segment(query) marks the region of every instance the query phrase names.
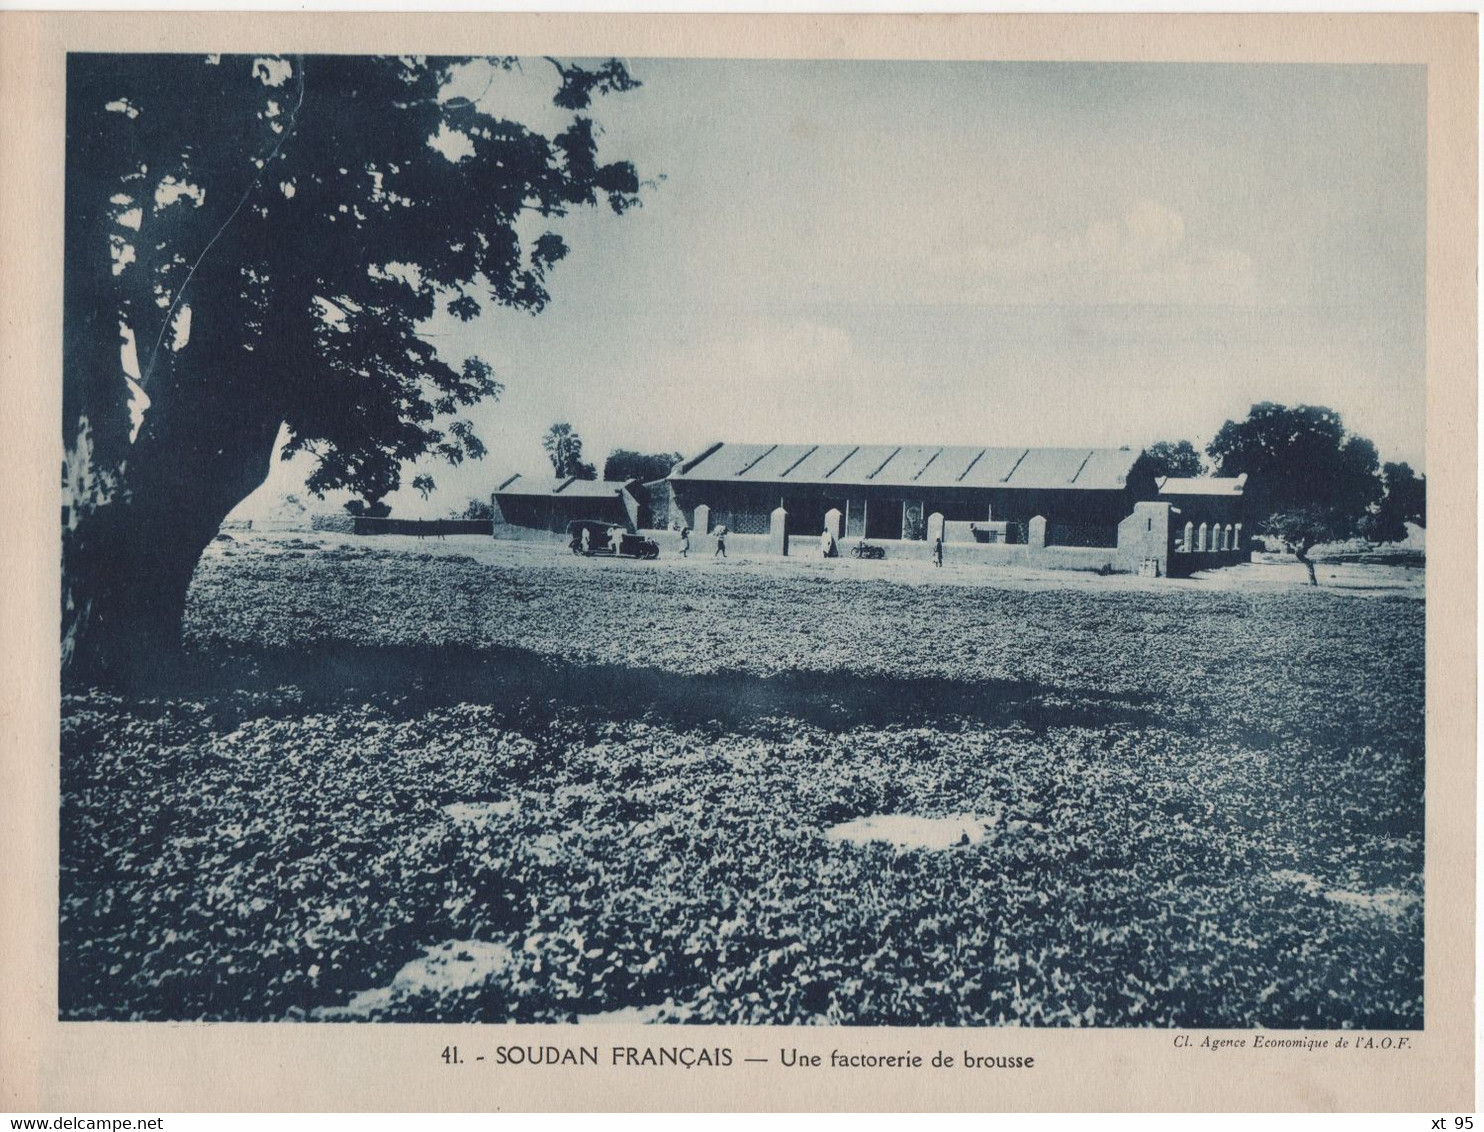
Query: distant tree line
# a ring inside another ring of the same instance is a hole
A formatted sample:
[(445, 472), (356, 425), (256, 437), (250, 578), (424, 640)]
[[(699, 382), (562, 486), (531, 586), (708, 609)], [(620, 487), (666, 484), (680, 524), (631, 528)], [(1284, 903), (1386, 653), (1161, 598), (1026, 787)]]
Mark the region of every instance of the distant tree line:
[[(675, 465), (684, 458), (682, 453), (668, 452), (651, 454), (619, 448), (612, 451), (604, 462), (602, 480), (649, 482), (667, 477)], [(543, 446), (558, 478), (574, 477), (579, 479), (594, 480), (598, 478), (596, 466), (583, 460), (583, 441), (570, 423), (560, 422), (552, 425), (543, 438)]]

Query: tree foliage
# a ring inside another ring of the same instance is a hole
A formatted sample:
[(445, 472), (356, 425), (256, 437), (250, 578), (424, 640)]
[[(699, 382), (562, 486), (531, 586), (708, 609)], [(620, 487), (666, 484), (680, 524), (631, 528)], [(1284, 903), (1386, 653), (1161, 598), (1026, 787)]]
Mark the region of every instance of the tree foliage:
[(666, 478), (677, 463), (684, 459), (683, 454), (670, 452), (651, 454), (646, 454), (624, 449), (614, 449), (606, 459), (603, 470), (603, 480), (637, 480), (648, 482)]
[(359, 517), (382, 518), (389, 516), (392, 508), (383, 500), (379, 500), (369, 503), (361, 498), (353, 498), (343, 505), (345, 510), (352, 515)]
[(597, 474), (595, 465), (583, 461), (583, 442), (571, 424), (566, 422), (559, 422), (551, 426), (542, 441), (543, 447), (551, 461), (556, 477), (561, 478), (573, 477), (586, 480), (596, 480)]
[[(514, 60), (348, 56), (255, 57), (82, 54), (68, 56), (64, 379), (69, 622), (112, 621), (111, 634), (127, 634), (130, 620), (176, 621), (194, 562), (226, 512), (263, 481), (276, 438), (286, 435), (285, 455), (310, 454), (309, 490), (346, 489), (373, 503), (400, 486), (403, 465), (429, 454), (454, 463), (484, 455), (484, 446), (462, 410), (501, 391), (486, 360), (443, 358), (419, 329), (439, 311), (471, 320), (489, 303), (536, 313), (547, 303), (550, 269), (568, 253), (554, 222), (573, 208), (602, 204), (619, 214), (638, 203), (639, 180), (631, 163), (600, 161), (590, 97), (636, 85), (618, 62), (594, 68), (558, 63), (554, 103), (572, 113), (566, 127), (549, 137), (448, 92), (465, 67), (512, 68)], [(142, 601), (127, 594), (142, 587), (161, 600)]]
[(1426, 477), (1417, 475), (1407, 463), (1388, 463), (1383, 466), (1382, 473), (1385, 494), (1363, 525), (1363, 532), (1370, 541), (1381, 543), (1404, 541), (1408, 536), (1407, 524), (1426, 527)]
[(1169, 477), (1188, 478), (1201, 476), (1205, 470), (1205, 465), (1199, 452), (1189, 440), (1174, 441), (1159, 441), (1149, 446), (1145, 451), (1145, 457), (1155, 477)]
[(1308, 568), (1311, 581), (1316, 581), (1307, 551), (1319, 543), (1353, 537), (1383, 494), (1375, 444), (1346, 430), (1341, 415), (1329, 408), (1303, 405), (1290, 407), (1265, 401), (1251, 407), (1246, 420), (1225, 422), (1207, 449), (1221, 476), (1249, 475), (1248, 499), (1261, 530), (1281, 540)]

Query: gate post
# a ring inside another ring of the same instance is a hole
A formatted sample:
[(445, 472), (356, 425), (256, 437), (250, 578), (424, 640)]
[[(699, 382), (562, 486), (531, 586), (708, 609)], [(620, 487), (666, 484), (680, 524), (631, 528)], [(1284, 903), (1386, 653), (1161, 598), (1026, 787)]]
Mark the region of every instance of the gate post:
[(831, 535), (838, 546), (843, 536), (843, 515), (839, 509), (832, 508), (826, 512), (824, 519), (825, 528)]
[(1030, 519), (1027, 529), (1027, 542), (1030, 549), (1035, 550), (1044, 549), (1046, 545), (1047, 521), (1044, 516), (1038, 515)]
[(928, 516), (926, 524), (926, 540), (930, 546), (936, 541), (944, 538), (945, 528), (945, 520), (942, 512), (934, 512)]
[(781, 506), (772, 511), (770, 517), (769, 548), (773, 553), (784, 556), (788, 555), (788, 512)]
[(700, 504), (694, 510), (693, 531), (699, 535), (707, 535), (710, 530), (710, 507), (704, 504)]

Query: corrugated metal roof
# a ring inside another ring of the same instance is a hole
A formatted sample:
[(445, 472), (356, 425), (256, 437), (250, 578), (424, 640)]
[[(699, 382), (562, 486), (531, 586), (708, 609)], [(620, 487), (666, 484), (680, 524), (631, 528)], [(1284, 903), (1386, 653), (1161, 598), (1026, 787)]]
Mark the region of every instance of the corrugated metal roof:
[(1128, 475), (1141, 452), (1130, 448), (989, 448), (969, 446), (795, 445), (717, 444), (682, 466), (671, 478), (682, 481), (942, 488), (954, 487), (1040, 489), (1120, 490), (1126, 486)]
[(1165, 477), (1158, 480), (1158, 488), (1161, 495), (1182, 496), (1243, 496), (1248, 476), (1245, 473), (1236, 477)]
[(567, 497), (610, 497), (618, 494), (635, 481), (594, 481), (573, 479), (558, 494)]
[(576, 498), (607, 498), (615, 496), (635, 481), (593, 481), (573, 478), (528, 477), (517, 474), (506, 479), (494, 490), (496, 495), (527, 497), (545, 497), (558, 496)]

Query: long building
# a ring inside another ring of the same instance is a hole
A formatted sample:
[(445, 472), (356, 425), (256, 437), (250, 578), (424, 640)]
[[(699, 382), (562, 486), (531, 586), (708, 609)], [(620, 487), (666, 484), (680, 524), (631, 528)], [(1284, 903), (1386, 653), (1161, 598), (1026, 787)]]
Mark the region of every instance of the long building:
[(494, 492), (495, 534), (519, 538), (521, 530), (559, 532), (571, 519), (598, 518), (646, 528), (689, 529), (701, 536), (723, 527), (743, 544), (784, 554), (814, 545), (826, 529), (839, 539), (896, 542), (895, 556), (924, 553), (939, 536), (961, 557), (1044, 566), (1177, 574), (1248, 559), (1243, 513), (1246, 478), (1158, 478), (1142, 449), (985, 447), (978, 446), (713, 443), (675, 466), (667, 479), (648, 484), (509, 478)]
[(1060, 546), (1114, 546), (1119, 522), (1130, 514), (1136, 502), (1157, 497), (1157, 480), (1138, 450), (1127, 448), (1027, 448), (956, 446), (714, 444), (676, 467), (669, 478), (673, 508), (690, 517), (698, 504), (708, 506), (710, 521), (740, 533), (765, 533), (775, 508), (784, 508), (795, 531), (821, 533), (826, 513), (836, 509), (843, 518), (843, 537), (879, 540), (924, 539), (928, 517), (940, 513), (949, 524), (970, 524), (997, 532), (1006, 543), (1025, 543), (1031, 519), (1041, 515), (1048, 521), (1048, 540)]

